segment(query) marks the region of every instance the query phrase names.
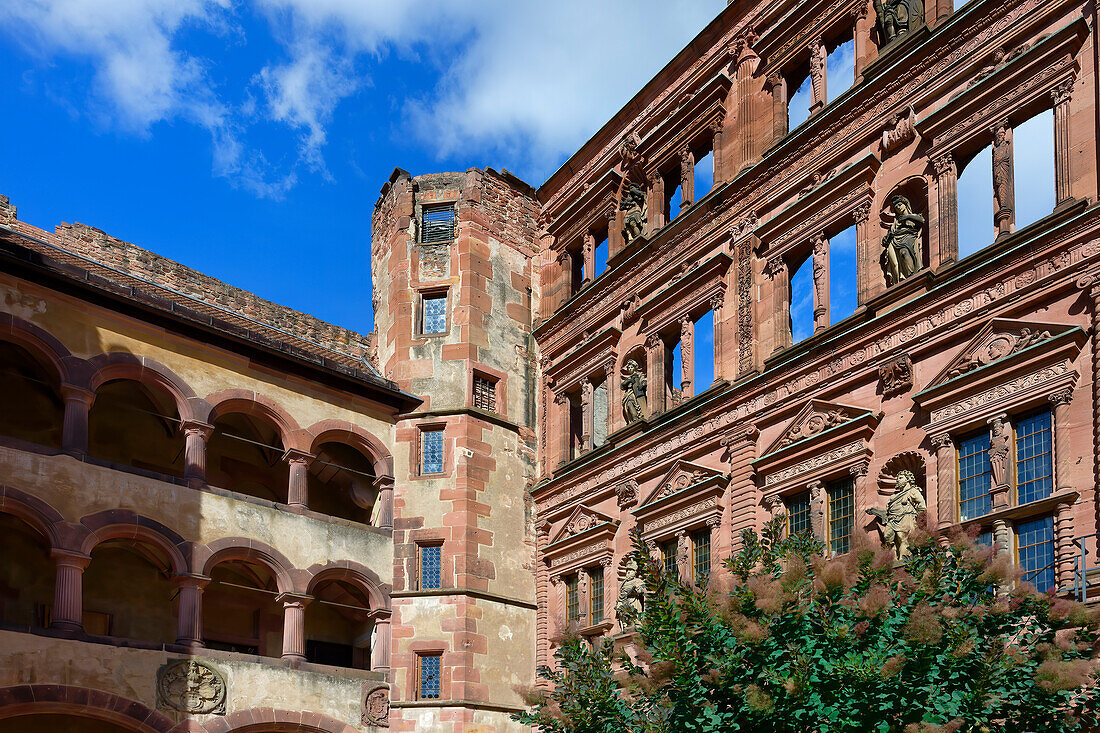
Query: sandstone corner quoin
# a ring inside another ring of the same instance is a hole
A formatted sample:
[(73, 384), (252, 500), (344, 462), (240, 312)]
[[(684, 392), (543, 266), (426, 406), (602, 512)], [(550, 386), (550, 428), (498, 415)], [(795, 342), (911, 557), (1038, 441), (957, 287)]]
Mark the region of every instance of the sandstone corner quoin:
[(665, 566), (693, 583), (720, 573), (744, 531), (785, 516), (788, 531), (810, 530), (840, 554), (860, 531), (877, 535), (901, 557), (922, 511), (941, 532), (968, 528), (999, 547), (1036, 587), (1093, 603), (1100, 599), (1100, 382), (1100, 209), (1098, 205), (1095, 6), (1068, 0), (809, 0), (780, 2), (732, 2), (537, 190), (504, 169), (414, 175), (396, 168), (374, 204), (371, 244), (375, 333), (360, 335), (264, 300), (80, 223), (45, 231), (20, 221), (14, 204), (0, 197), (0, 599), (0, 732), (186, 733), (523, 730), (512, 718), (563, 630), (633, 648), (640, 590), (630, 553), (636, 531)]

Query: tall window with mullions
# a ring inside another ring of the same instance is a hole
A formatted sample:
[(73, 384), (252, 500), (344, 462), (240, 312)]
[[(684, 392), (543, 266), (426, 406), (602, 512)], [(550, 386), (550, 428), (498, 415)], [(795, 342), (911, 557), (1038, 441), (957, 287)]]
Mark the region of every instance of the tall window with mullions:
[(960, 441), (958, 447), (959, 515), (963, 522), (989, 513), (991, 509), (991, 471), (989, 458), (990, 438), (987, 431)]
[(787, 499), (788, 536), (792, 536), (804, 533), (810, 534), (813, 532), (811, 518), (811, 505), (809, 492), (804, 492)]
[(1033, 584), (1041, 592), (1045, 592), (1056, 585), (1054, 542), (1054, 526), (1053, 517), (1048, 516), (1031, 520), (1017, 522), (1015, 529), (1016, 535), (1018, 564), (1023, 573), (1022, 579)]
[(854, 494), (853, 480), (849, 478), (829, 484), (827, 489), (828, 499), (829, 529), (829, 542), (831, 551), (836, 554), (843, 554), (849, 552), (854, 522)]
[(565, 581), (566, 599), (566, 612), (568, 623), (571, 628), (575, 628), (579, 627), (581, 618), (581, 611), (579, 593), (579, 576), (576, 574), (569, 576)]
[(421, 242), (425, 244), (433, 243), (448, 242), (454, 239), (456, 219), (454, 205), (450, 203), (437, 205), (424, 205), (422, 213)]
[(604, 595), (605, 591), (604, 578), (604, 570), (602, 566), (596, 566), (588, 569), (589, 583), (589, 623), (594, 625), (603, 621), (604, 617)]
[(1051, 413), (1048, 409), (1018, 420), (1016, 424), (1016, 457), (1017, 503), (1021, 505), (1045, 498), (1053, 492), (1052, 435)]

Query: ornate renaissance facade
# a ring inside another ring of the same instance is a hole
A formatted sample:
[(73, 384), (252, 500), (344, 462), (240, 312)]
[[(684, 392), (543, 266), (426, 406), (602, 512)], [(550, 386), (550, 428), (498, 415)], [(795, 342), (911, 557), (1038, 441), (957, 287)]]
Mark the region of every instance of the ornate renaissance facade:
[(669, 570), (694, 583), (719, 572), (745, 531), (782, 516), (788, 531), (812, 531), (839, 554), (859, 531), (877, 534), (901, 556), (922, 511), (942, 532), (962, 527), (999, 546), (1039, 588), (1097, 599), (1100, 357), (1100, 207), (1097, 203), (1095, 8), (1078, 0), (810, 0), (730, 5), (539, 189), (494, 169), (413, 176), (398, 168), (382, 188), (371, 219), (375, 333), (364, 337), (273, 304), (78, 223), (45, 231), (21, 222), (5, 197), (0, 206), (0, 733), (344, 733), (379, 729), (449, 731), (521, 730), (510, 719), (564, 629), (629, 645), (641, 594), (629, 554), (636, 531)]

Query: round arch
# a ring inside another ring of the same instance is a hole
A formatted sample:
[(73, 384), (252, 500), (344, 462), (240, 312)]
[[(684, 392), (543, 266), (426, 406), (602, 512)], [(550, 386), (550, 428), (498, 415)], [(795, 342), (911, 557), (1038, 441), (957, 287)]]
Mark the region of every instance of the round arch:
[(351, 446), (365, 455), (372, 463), (376, 477), (392, 476), (394, 463), (392, 456), (382, 441), (361, 427), (343, 420), (322, 420), (306, 430), (313, 437), (309, 452), (316, 455), (320, 446), (328, 442), (342, 443)]
[(208, 577), (216, 566), (224, 562), (238, 560), (249, 561), (259, 563), (271, 571), (275, 578), (279, 593), (298, 592), (302, 590), (294, 581), (295, 571), (291, 563), (282, 553), (270, 546), (257, 540), (246, 538), (223, 538), (210, 543), (206, 549), (209, 553), (202, 565), (201, 574)]
[(93, 371), (88, 381), (88, 388), (94, 392), (106, 382), (118, 380), (132, 380), (147, 386), (166, 391), (174, 401), (180, 419), (185, 421), (197, 419), (194, 408), (195, 394), (189, 385), (169, 368), (151, 359), (127, 353), (113, 352), (94, 357), (87, 362)]
[(87, 688), (58, 685), (25, 685), (0, 689), (0, 721), (37, 714), (64, 714), (107, 722), (134, 733), (168, 733), (175, 727), (175, 723), (165, 715), (150, 709), (138, 702), (111, 693)]
[(315, 595), (316, 588), (321, 584), (328, 581), (344, 581), (360, 589), (367, 596), (372, 610), (390, 610), (390, 588), (382, 583), (376, 574), (364, 565), (350, 561), (328, 563), (324, 566), (311, 568), (310, 578), (306, 590), (307, 595)]
[(47, 539), (51, 549), (59, 548), (62, 544), (58, 528), (64, 520), (61, 514), (55, 509), (36, 497), (13, 488), (0, 485), (0, 512), (14, 516), (29, 525)]
[(82, 518), (81, 523), (90, 531), (83, 541), (80, 551), (89, 557), (96, 546), (109, 540), (128, 540), (138, 542), (145, 542), (164, 552), (171, 565), (172, 572), (176, 575), (181, 575), (191, 572), (182, 548), (186, 545), (185, 540), (170, 529), (158, 522), (127, 510), (107, 510)]
[(296, 420), (283, 408), (273, 400), (254, 392), (236, 389), (229, 389), (212, 394), (204, 400), (211, 406), (208, 420), (211, 424), (221, 416), (233, 413), (239, 413), (260, 418), (272, 423), (279, 430), (284, 449), (309, 450), (309, 439), (300, 428)]
[(79, 375), (74, 374), (73, 362), (79, 362), (59, 340), (39, 326), (7, 313), (0, 313), (0, 340), (19, 346), (53, 370), (61, 383), (78, 383), (82, 380)]
[(221, 721), (216, 722), (218, 732), (236, 733), (356, 733), (357, 729), (325, 714), (310, 712), (278, 710), (270, 708), (255, 708), (233, 712)]

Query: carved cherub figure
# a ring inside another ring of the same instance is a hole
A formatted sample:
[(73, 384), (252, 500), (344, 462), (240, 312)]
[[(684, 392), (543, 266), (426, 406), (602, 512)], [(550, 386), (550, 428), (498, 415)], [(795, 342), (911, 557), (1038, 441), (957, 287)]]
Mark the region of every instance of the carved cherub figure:
[(888, 503), (886, 510), (875, 508), (866, 509), (867, 513), (877, 518), (880, 524), (884, 544), (891, 547), (899, 561), (908, 555), (909, 538), (916, 526), (917, 516), (927, 510), (927, 504), (921, 489), (917, 484), (915, 476), (909, 469), (898, 472), (895, 490)]

